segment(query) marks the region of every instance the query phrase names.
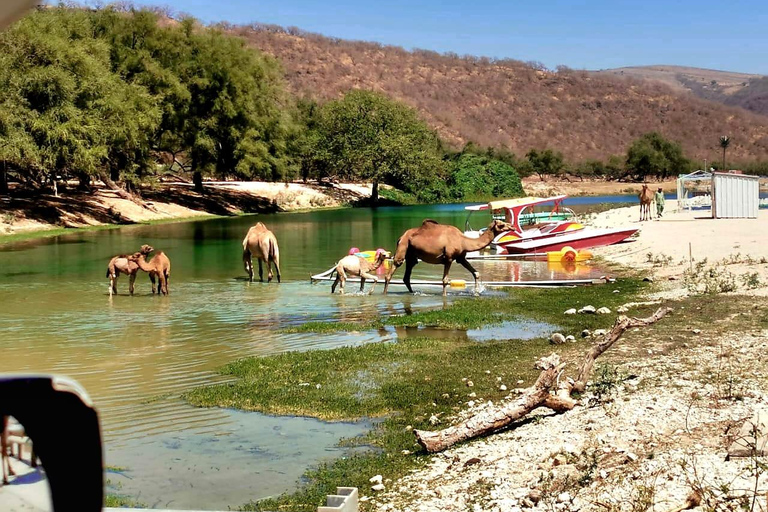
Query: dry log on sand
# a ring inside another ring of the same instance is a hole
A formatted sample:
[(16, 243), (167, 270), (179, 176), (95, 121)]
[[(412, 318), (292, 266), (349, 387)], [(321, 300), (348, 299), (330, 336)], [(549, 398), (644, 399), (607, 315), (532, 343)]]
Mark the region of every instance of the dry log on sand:
[[(440, 431), (432, 431), (414, 430), (417, 441), (425, 450), (432, 453), (444, 450), (456, 443), (493, 432), (525, 416), (537, 407), (542, 406), (561, 412), (572, 409), (578, 402), (570, 395), (583, 392), (592, 373), (596, 358), (613, 345), (628, 328), (646, 326), (654, 323), (670, 312), (672, 308), (660, 308), (651, 316), (643, 319), (619, 316), (612, 328), (601, 342), (593, 346), (586, 355), (576, 379), (562, 379), (560, 374), (566, 363), (561, 363), (558, 354), (553, 354), (538, 361), (536, 367), (542, 370), (535, 384), (526, 390), (518, 399), (488, 411), (484, 411), (459, 424)], [(554, 394), (552, 389), (554, 384), (560, 381)]]

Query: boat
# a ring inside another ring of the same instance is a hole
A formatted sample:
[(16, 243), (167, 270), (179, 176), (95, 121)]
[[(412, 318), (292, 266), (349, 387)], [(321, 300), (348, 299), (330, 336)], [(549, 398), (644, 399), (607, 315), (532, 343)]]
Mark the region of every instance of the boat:
[[(531, 255), (559, 251), (567, 247), (575, 251), (614, 244), (625, 240), (637, 232), (639, 228), (630, 227), (604, 228), (600, 229), (587, 227), (576, 221), (574, 215), (564, 218), (571, 211), (564, 208), (562, 202), (569, 196), (559, 195), (545, 198), (537, 197), (528, 197), (493, 201), (486, 204), (471, 205), (464, 208), (469, 212), (465, 225), (465, 236), (478, 237), (485, 229), (473, 230), (469, 221), (473, 213), (480, 211), (490, 212), (493, 218), (500, 218), (513, 226), (512, 230), (499, 234), (488, 247), (497, 255)], [(536, 207), (548, 206), (550, 212), (539, 212), (537, 217), (530, 217)], [(542, 221), (526, 228), (525, 221), (532, 218)]]

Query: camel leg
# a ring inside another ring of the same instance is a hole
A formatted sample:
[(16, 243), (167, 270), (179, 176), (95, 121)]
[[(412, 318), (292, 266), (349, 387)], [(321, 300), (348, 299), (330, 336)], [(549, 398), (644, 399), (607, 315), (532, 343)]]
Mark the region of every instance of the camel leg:
[(273, 278), (272, 265), (272, 261), (268, 258), (265, 263), (267, 268), (268, 276), (268, 284)]
[(152, 272), (150, 272), (149, 275), (152, 287), (152, 294), (154, 295), (156, 292), (156, 287), (155, 274)]
[(478, 284), (479, 274), (471, 265), (465, 258), (455, 260), (463, 266), (473, 275), (475, 283), (475, 293), (478, 293)]
[(117, 294), (116, 281), (117, 283), (117, 277), (115, 274), (111, 274), (110, 277), (109, 293), (111, 297), (113, 294)]
[(263, 282), (263, 272), (262, 261), (259, 257), (258, 261), (259, 269), (259, 274), (260, 282)]
[(412, 271), (414, 266), (418, 263), (418, 259), (415, 260), (409, 259), (405, 261), (406, 267), (405, 273), (403, 279), (403, 281), (410, 293), (414, 293), (411, 286), (410, 281)]
[(337, 272), (336, 278), (333, 284), (332, 283), (332, 288), (331, 293), (334, 294), (335, 292), (335, 290), (341, 279), (341, 277), (339, 273)]
[(248, 275), (250, 283), (251, 282), (253, 282), (253, 276), (254, 274), (253, 269), (252, 258), (249, 253), (248, 256), (244, 255), (244, 266), (245, 270)]
[(447, 295), (447, 287), (450, 281), (448, 277), (449, 271), (452, 263), (449, 259), (444, 265), (444, 273), (442, 281), (443, 288), (443, 292), (442, 295), (445, 296)]
[(385, 282), (383, 294), (387, 294), (389, 284), (394, 273), (398, 267), (402, 265), (403, 261), (401, 260), (394, 259), (391, 267), (385, 276)]
[(164, 275), (162, 273), (158, 273), (158, 294), (168, 295), (167, 294), (167, 289)]
[(273, 257), (273, 260), (277, 277), (278, 283), (282, 282), (281, 281), (281, 275), (279, 265), (279, 258), (277, 255)]
[(134, 284), (136, 279), (137, 273), (134, 273), (129, 276), (129, 292), (132, 296), (134, 293)]
[(368, 293), (369, 296), (373, 293), (375, 286), (378, 281), (377, 277), (369, 273), (367, 273), (361, 272), (361, 287), (360, 291), (362, 292), (364, 290), (363, 286), (365, 279), (369, 279), (373, 281), (372, 287)]
[(167, 273), (164, 272), (165, 289), (166, 295), (169, 295), (169, 282), (170, 274), (169, 272)]

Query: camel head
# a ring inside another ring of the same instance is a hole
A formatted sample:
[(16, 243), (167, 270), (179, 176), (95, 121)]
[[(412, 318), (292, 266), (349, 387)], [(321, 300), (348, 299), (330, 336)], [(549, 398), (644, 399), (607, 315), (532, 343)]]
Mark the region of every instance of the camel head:
[(496, 219), (488, 226), (488, 230), (492, 232), (495, 236), (501, 233), (515, 229), (512, 225), (504, 221)]
[(376, 252), (375, 261), (377, 263), (382, 263), (387, 259), (391, 257), (391, 253), (382, 248), (378, 248)]
[[(151, 246), (146, 244), (141, 246), (140, 251), (141, 254), (144, 254), (145, 256), (150, 254), (155, 249)], [(140, 254), (139, 253), (135, 253), (138, 254)]]
[[(145, 256), (147, 254), (142, 251), (134, 253), (131, 255), (127, 256), (127, 258), (130, 262), (134, 262), (134, 263), (138, 261), (140, 257)], [(142, 246), (145, 247), (149, 247), (147, 246)]]

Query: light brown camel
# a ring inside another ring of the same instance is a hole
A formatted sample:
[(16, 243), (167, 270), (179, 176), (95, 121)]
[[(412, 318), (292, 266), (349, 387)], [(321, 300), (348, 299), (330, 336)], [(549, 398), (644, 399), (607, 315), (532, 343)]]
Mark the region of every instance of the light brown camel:
[(649, 189), (647, 184), (643, 184), (642, 189), (638, 196), (640, 203), (640, 221), (652, 220), (651, 211), (651, 203), (653, 200), (653, 192)]
[(258, 258), (259, 272), (259, 278), (263, 283), (263, 275), (262, 260), (266, 263), (268, 270), (268, 283), (273, 279), (272, 266), (272, 262), (274, 264), (278, 282), (280, 282), (281, 278), (279, 263), (279, 250), (276, 237), (262, 222), (258, 222), (250, 228), (243, 241), (243, 260), (245, 269), (249, 276), (249, 280), (253, 283), (253, 268), (252, 257)]
[(466, 253), (474, 251), (478, 251), (489, 245), (498, 234), (511, 230), (513, 226), (503, 221), (494, 220), (478, 238), (465, 237), (459, 229), (453, 226), (440, 224), (433, 220), (428, 219), (423, 221), (422, 226), (407, 230), (398, 240), (392, 267), (385, 277), (385, 284), (384, 293), (386, 294), (392, 276), (398, 267), (406, 262), (406, 268), (403, 281), (410, 292), (413, 293), (410, 283), (410, 278), (413, 267), (417, 264), (419, 259), (427, 263), (444, 265), (443, 286), (443, 295), (446, 295), (449, 282), (448, 275), (452, 262), (456, 261), (466, 268), (473, 275), (475, 282), (475, 291), (478, 292), (478, 282), (479, 274), (469, 263), (466, 259)]
[(116, 285), (118, 278), (121, 273), (129, 276), (129, 290), (130, 294), (134, 294), (134, 284), (139, 268), (138, 264), (129, 260), (129, 255), (119, 255), (113, 257), (110, 261), (107, 268), (106, 277), (110, 279), (109, 292), (110, 296), (118, 293)]
[(148, 272), (152, 285), (152, 294), (156, 293), (156, 288), (155, 281), (157, 278), (157, 294), (169, 295), (169, 290), (168, 286), (171, 268), (170, 260), (165, 253), (161, 251), (156, 253), (148, 263), (146, 256), (155, 250), (150, 245), (142, 245), (141, 250), (130, 256), (129, 260), (136, 263), (142, 271)]
[(364, 258), (356, 255), (348, 255), (341, 259), (337, 264), (335, 270), (337, 274), (336, 279), (332, 286), (332, 293), (335, 293), (336, 286), (340, 283), (340, 293), (344, 295), (344, 287), (348, 275), (360, 277), (360, 292), (363, 292), (365, 280), (369, 279), (374, 282), (368, 294), (372, 294), (379, 279), (371, 272), (375, 272), (392, 254), (382, 249), (377, 249), (376, 256), (374, 262), (370, 262)]

